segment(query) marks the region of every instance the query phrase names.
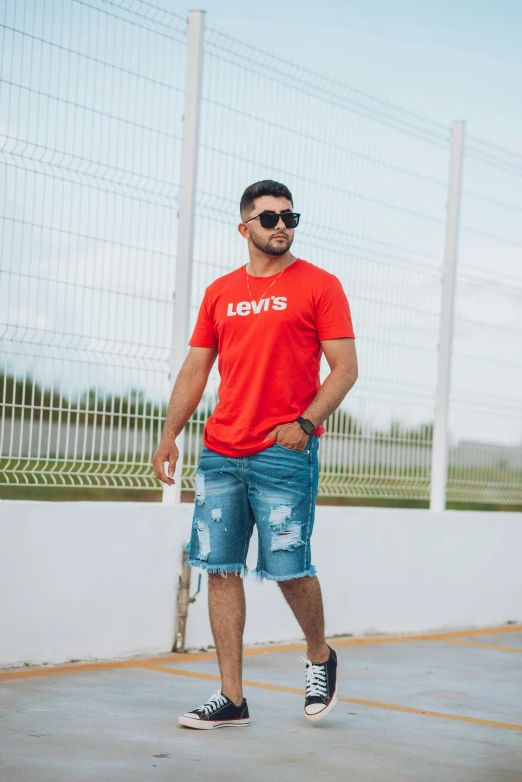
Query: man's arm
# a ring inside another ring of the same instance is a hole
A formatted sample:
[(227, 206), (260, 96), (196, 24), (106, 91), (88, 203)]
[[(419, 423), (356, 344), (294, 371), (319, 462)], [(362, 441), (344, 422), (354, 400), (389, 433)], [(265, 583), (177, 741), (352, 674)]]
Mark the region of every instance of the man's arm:
[[(311, 421), (317, 426), (325, 421), (338, 407), (358, 378), (358, 367), (355, 346), (355, 340), (351, 338), (341, 338), (321, 341), (321, 345), (331, 371), (320, 388), (315, 398), (301, 416)], [(277, 436), (277, 440), (285, 447), (302, 451), (306, 446), (308, 437), (297, 422), (277, 426), (265, 439)]]
[(302, 413), (302, 417), (310, 420), (317, 426), (325, 421), (338, 407), (358, 378), (358, 366), (354, 339), (348, 338), (322, 341), (321, 345), (331, 371), (320, 388), (315, 398), (306, 410)]
[[(179, 454), (175, 439), (181, 432), (200, 402), (207, 383), (210, 372), (218, 353), (216, 348), (191, 347), (177, 377), (171, 394), (161, 440), (152, 461), (156, 477), (168, 485), (175, 483), (172, 477), (174, 473)], [(165, 474), (164, 465), (165, 461), (169, 461), (168, 475)]]

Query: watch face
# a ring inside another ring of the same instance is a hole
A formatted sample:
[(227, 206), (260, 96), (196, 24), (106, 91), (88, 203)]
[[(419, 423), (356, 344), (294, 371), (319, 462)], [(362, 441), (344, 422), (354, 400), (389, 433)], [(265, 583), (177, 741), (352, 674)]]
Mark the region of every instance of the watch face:
[(305, 432), (306, 434), (310, 435), (315, 430), (315, 426), (312, 422), (307, 419), (300, 417), (297, 421)]

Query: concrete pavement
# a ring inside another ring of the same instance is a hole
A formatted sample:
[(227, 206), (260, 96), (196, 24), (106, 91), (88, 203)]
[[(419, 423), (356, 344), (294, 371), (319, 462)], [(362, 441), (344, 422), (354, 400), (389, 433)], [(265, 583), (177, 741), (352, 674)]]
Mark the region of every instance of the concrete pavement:
[(480, 632), (444, 633), (425, 636), (332, 639), (340, 659), (340, 702), (330, 718), (312, 726), (303, 717), (304, 666), (296, 659), (303, 652), (299, 644), (246, 649), (244, 676), (252, 723), (249, 728), (198, 731), (177, 727), (178, 713), (197, 707), (219, 686), (215, 654), (169, 655), (127, 661), (38, 668), (13, 669), (0, 672), (0, 779), (4, 782), (37, 782), (179, 780), (253, 781), (347, 780), (358, 782), (422, 780), (457, 782), (522, 782), (522, 626), (507, 626)]

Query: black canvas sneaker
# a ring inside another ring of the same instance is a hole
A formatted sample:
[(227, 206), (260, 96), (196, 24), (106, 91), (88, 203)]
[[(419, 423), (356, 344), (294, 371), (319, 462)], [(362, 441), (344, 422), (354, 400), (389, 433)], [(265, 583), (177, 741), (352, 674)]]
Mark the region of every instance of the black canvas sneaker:
[(219, 689), (200, 707), (191, 712), (185, 713), (179, 717), (179, 724), (187, 727), (199, 729), (210, 729), (222, 727), (248, 726), (250, 722), (248, 707), (245, 699), (242, 705), (238, 707), (222, 693)]
[(306, 664), (306, 691), (304, 712), (306, 717), (309, 721), (316, 722), (325, 718), (333, 709), (338, 701), (337, 672), (337, 656), (334, 650), (329, 647), (330, 651), (329, 660), (323, 663), (315, 663), (303, 657), (298, 659)]

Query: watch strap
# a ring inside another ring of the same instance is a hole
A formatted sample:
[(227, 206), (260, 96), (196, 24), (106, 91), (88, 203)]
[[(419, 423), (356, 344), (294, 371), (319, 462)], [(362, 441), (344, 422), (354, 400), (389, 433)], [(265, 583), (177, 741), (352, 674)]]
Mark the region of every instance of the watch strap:
[(300, 416), (295, 421), (300, 424), (301, 428), (304, 430), (307, 435), (311, 435), (315, 429), (315, 425), (311, 421)]

